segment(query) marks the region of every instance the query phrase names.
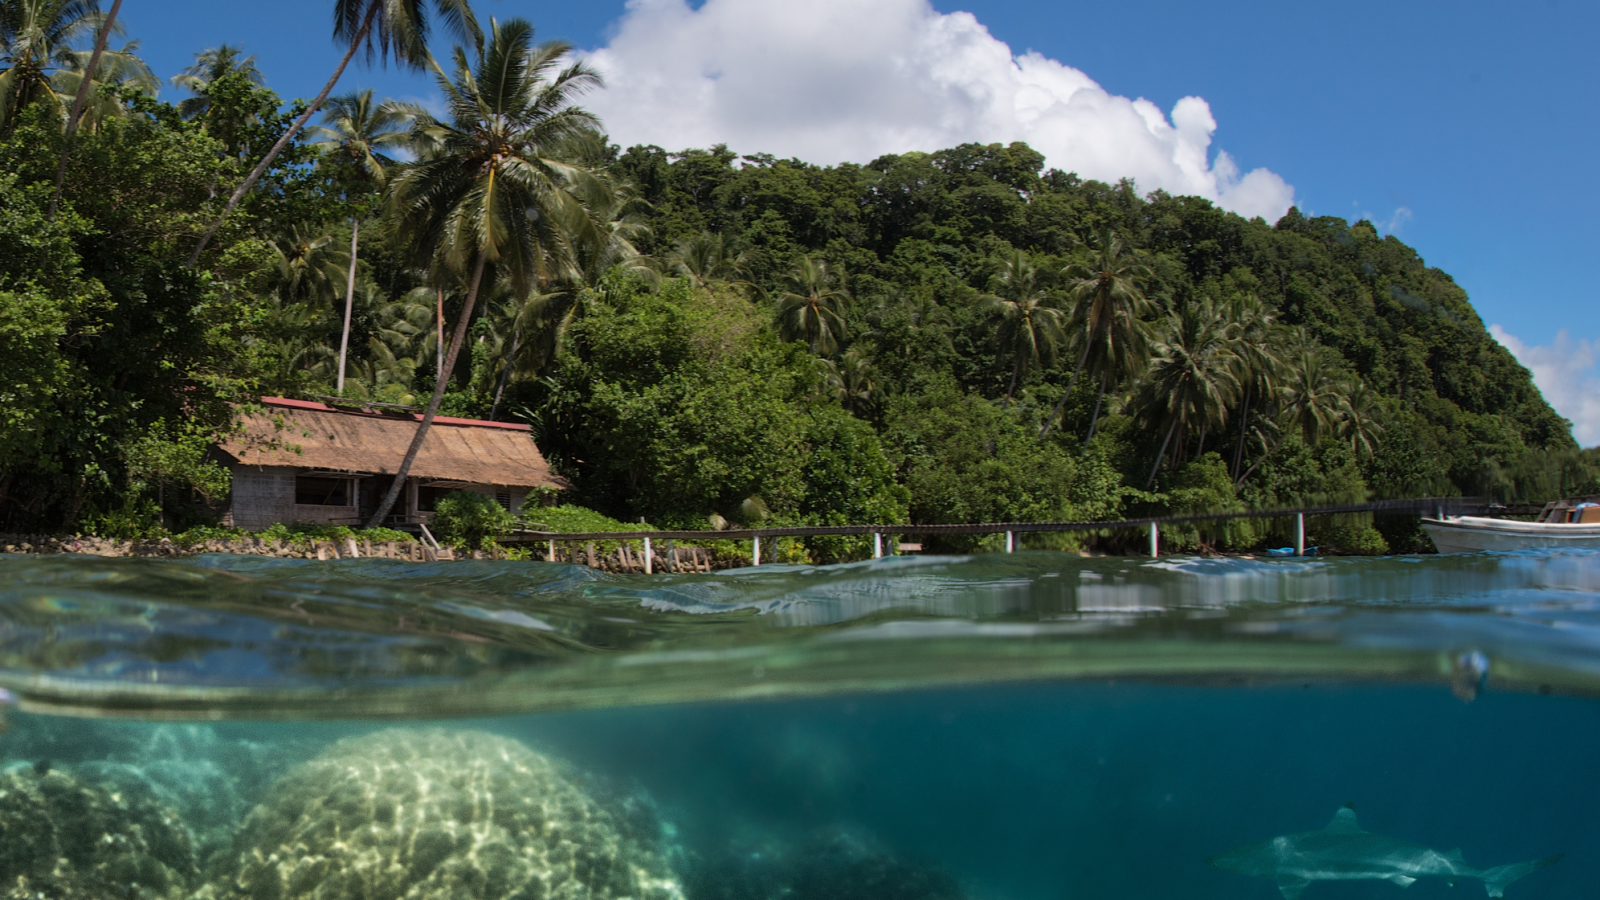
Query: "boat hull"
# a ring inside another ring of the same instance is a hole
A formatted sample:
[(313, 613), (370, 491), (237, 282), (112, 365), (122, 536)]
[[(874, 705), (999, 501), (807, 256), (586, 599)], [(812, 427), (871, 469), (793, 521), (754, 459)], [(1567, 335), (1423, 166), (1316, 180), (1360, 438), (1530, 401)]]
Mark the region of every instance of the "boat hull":
[(1577, 524), (1522, 522), (1473, 517), (1458, 517), (1442, 519), (1423, 518), (1422, 525), (1441, 554), (1492, 551), (1510, 551), (1556, 547), (1600, 548), (1600, 524)]

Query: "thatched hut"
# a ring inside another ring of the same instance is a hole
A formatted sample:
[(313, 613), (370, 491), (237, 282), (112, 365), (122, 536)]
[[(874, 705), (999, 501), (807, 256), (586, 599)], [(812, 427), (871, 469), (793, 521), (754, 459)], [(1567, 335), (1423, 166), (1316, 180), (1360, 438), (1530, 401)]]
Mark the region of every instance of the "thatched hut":
[[(233, 475), (232, 494), (223, 513), (224, 524), (258, 530), (275, 523), (358, 524), (369, 517), (390, 487), (422, 417), (416, 413), (349, 407), (278, 398), (262, 398), (263, 409), (243, 416), (239, 428), (217, 449)], [(402, 498), (393, 511), (389, 524), (404, 525), (429, 521), (438, 498), (462, 489), (490, 495), (514, 513), (568, 485), (552, 472), (525, 425), (437, 416), (410, 472)]]

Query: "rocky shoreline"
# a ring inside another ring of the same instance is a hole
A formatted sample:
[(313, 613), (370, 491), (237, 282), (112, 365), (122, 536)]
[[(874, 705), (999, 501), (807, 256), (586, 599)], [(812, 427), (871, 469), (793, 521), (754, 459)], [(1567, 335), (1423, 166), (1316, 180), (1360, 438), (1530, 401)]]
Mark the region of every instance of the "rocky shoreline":
[[(109, 558), (181, 558), (213, 553), (226, 553), (292, 559), (382, 558), (420, 562), (436, 561), (441, 557), (430, 548), (414, 541), (376, 541), (347, 538), (341, 541), (322, 539), (274, 540), (256, 537), (207, 540), (193, 543), (178, 543), (169, 539), (124, 541), (88, 536), (70, 536), (35, 534), (0, 534), (0, 553), (41, 554), (78, 554)], [(487, 554), (474, 553), (472, 558), (494, 558)]]

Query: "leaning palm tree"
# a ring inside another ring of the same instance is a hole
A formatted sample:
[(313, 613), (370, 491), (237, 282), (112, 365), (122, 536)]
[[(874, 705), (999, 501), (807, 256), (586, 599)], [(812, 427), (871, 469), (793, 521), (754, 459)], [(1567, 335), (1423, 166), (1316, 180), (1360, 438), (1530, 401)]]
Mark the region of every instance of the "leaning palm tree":
[(525, 292), (571, 266), (573, 242), (597, 239), (592, 215), (583, 215), (583, 196), (593, 196), (599, 177), (580, 161), (601, 157), (597, 119), (574, 103), (579, 95), (602, 84), (599, 75), (581, 61), (560, 67), (572, 48), (562, 41), (534, 46), (532, 25), (517, 18), (494, 24), (487, 45), (477, 45), (474, 60), (463, 47), (455, 48), (453, 76), (436, 67), (437, 80), (449, 113), (443, 120), (423, 112), (413, 121), (412, 136), (422, 155), (392, 176), (387, 201), (390, 216), (416, 258), (431, 270), (435, 285), (454, 279), (466, 285), (465, 299), (428, 406), (391, 487), (370, 520), (381, 524), (395, 503), (441, 403), (450, 373), (464, 344), (478, 297), (485, 286), (505, 281), (517, 292)]
[(1072, 305), (1066, 330), (1074, 339), (1082, 342), (1079, 359), (1061, 399), (1041, 430), (1041, 437), (1059, 420), (1074, 386), (1085, 367), (1092, 364), (1099, 379), (1096, 413), (1108, 385), (1119, 382), (1138, 367), (1144, 356), (1148, 330), (1141, 319), (1153, 306), (1142, 291), (1141, 283), (1153, 277), (1152, 272), (1114, 232), (1108, 230), (1101, 235), (1093, 260), (1088, 264), (1075, 263), (1065, 268), (1062, 274), (1068, 281)]
[(997, 337), (1003, 352), (1014, 360), (1005, 401), (1009, 405), (1021, 376), (1031, 368), (1052, 362), (1063, 337), (1062, 325), (1064, 313), (1050, 305), (1050, 299), (1039, 285), (1035, 268), (1028, 262), (1024, 253), (1018, 249), (1002, 261), (1000, 270), (990, 283), (994, 293), (987, 298), (991, 308), (1001, 319)]
[(825, 261), (803, 256), (785, 277), (786, 292), (780, 297), (776, 313), (781, 337), (784, 341), (805, 341), (818, 355), (831, 356), (838, 352), (845, 330), (843, 311), (849, 300), (848, 292), (838, 285), (836, 277), (830, 272)]
[[(332, 98), (324, 114), (325, 126), (317, 126), (306, 131), (314, 144), (324, 149), (323, 162), (339, 168), (356, 184), (367, 189), (381, 189), (386, 182), (388, 170), (396, 161), (384, 152), (404, 147), (408, 141), (409, 126), (415, 115), (415, 107), (390, 101), (375, 103), (373, 90), (369, 89)], [(359, 256), (360, 216), (351, 216), (351, 239), (343, 327), (340, 346), (336, 394), (342, 395)]]
[(265, 85), (265, 77), (256, 66), (256, 58), (252, 55), (244, 56), (242, 46), (225, 44), (195, 54), (196, 62), (171, 78), (171, 84), (189, 92), (194, 95), (178, 102), (179, 115), (186, 119), (196, 119), (204, 116), (210, 109), (211, 101), (207, 91), (211, 84), (228, 74), (239, 73), (251, 84), (260, 87)]
[(1169, 314), (1164, 333), (1156, 345), (1154, 356), (1142, 393), (1145, 407), (1166, 420), (1168, 427), (1150, 474), (1149, 485), (1153, 485), (1174, 436), (1193, 429), (1200, 430), (1200, 448), (1203, 453), (1205, 432), (1226, 423), (1229, 407), (1237, 398), (1239, 387), (1237, 364), (1226, 321), (1208, 298), (1198, 303), (1190, 303)]
[[(299, 135), (330, 95), (355, 55), (364, 48), (369, 61), (375, 57), (387, 61), (391, 54), (399, 65), (414, 69), (421, 69), (432, 61), (427, 49), (430, 26), (426, 8), (427, 0), (334, 0), (334, 41), (346, 46), (346, 51), (322, 90), (269, 150), (229, 198), (223, 212), (200, 237), (188, 261), (191, 268), (198, 263), (200, 255), (226, 219), (287, 146)], [(483, 36), (468, 0), (432, 0), (433, 7), (456, 37), (481, 48)]]

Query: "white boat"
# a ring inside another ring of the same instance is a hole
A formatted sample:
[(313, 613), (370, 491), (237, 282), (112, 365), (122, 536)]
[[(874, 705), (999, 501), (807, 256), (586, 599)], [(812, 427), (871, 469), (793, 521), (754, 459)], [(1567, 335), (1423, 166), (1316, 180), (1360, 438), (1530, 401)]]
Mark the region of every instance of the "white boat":
[(1510, 551), (1539, 548), (1559, 547), (1600, 548), (1600, 498), (1586, 497), (1558, 501), (1547, 505), (1535, 522), (1468, 516), (1423, 518), (1421, 524), (1441, 554), (1489, 551)]

